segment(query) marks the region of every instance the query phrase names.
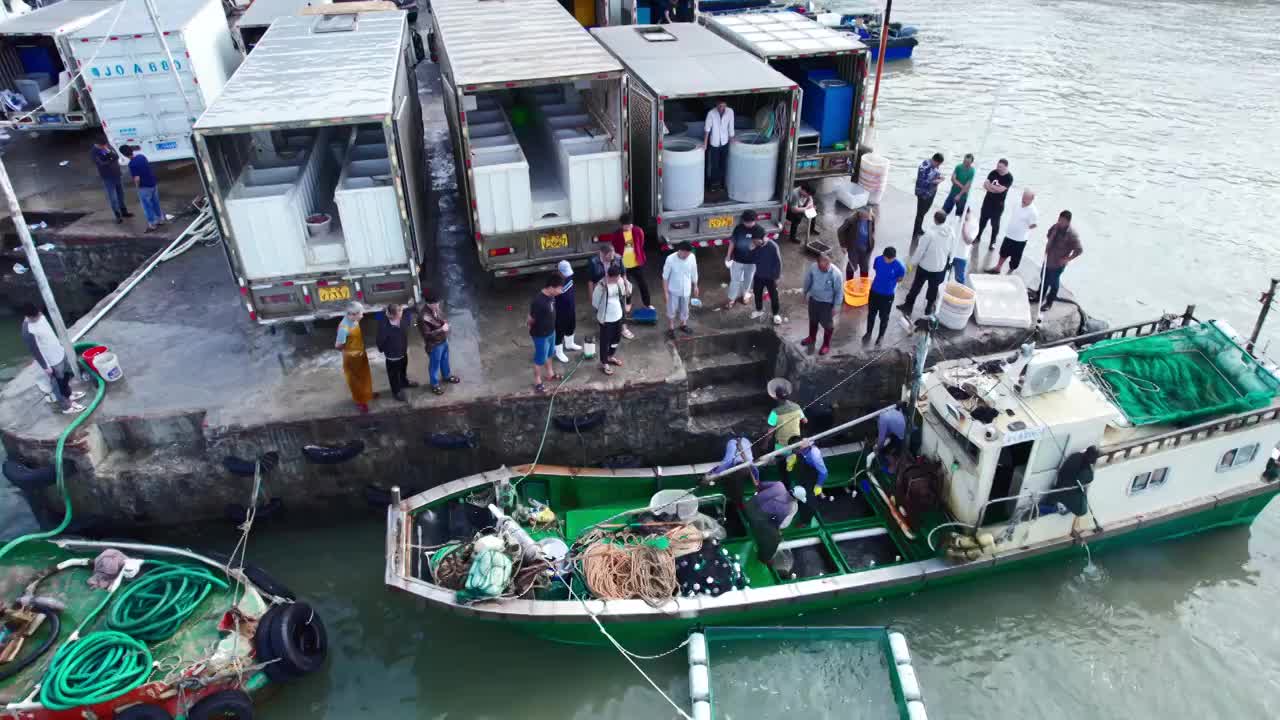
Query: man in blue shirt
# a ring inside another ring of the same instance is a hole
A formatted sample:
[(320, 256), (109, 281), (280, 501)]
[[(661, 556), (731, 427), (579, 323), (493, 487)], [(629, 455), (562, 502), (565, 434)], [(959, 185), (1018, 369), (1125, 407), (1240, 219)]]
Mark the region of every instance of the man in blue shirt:
[(121, 151), (129, 160), (128, 165), (138, 191), (139, 199), (142, 206), (147, 224), (146, 232), (154, 232), (159, 224), (164, 224), (166, 220), (160, 205), (157, 180), (145, 155), (139, 152), (139, 146), (122, 145)]
[(913, 239), (917, 238), (924, 234), (922, 225), (925, 215), (932, 206), (936, 196), (938, 186), (943, 178), (939, 169), (944, 161), (944, 156), (940, 153), (935, 153), (931, 158), (924, 161), (919, 165), (915, 186), (915, 194), (917, 198), (917, 208), (913, 233)]
[(868, 304), (867, 328), (862, 340), (865, 344), (871, 337), (878, 316), (880, 320), (880, 329), (875, 344), (880, 345), (886, 331), (898, 283), (905, 277), (906, 269), (900, 261), (896, 259), (896, 249), (890, 245), (874, 262), (875, 275), (870, 288)]
[(99, 137), (91, 151), (91, 156), (102, 180), (109, 203), (118, 224), (123, 222), (124, 218), (133, 216), (126, 207), (122, 185), (121, 171), (118, 156), (105, 137)]

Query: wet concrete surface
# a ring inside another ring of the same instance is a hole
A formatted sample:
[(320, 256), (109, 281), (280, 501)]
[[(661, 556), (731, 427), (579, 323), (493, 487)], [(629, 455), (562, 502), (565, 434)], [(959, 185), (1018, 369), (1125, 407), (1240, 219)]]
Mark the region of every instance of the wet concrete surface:
[[(427, 357), (417, 338), (410, 344), (409, 377), (420, 384), (403, 404), (389, 397), (384, 359), (370, 353), (376, 398), (371, 417), (359, 417), (342, 378), (340, 352), (334, 348), (336, 322), (265, 327), (250, 321), (221, 247), (198, 247), (156, 268), (87, 337), (116, 351), (126, 377), (112, 386), (88, 429), (78, 433), (71, 451), (90, 467), (78, 491), (107, 514), (154, 522), (136, 507), (182, 503), (194, 516), (213, 512), (210, 497), (197, 497), (192, 484), (217, 473), (222, 454), (230, 447), (246, 457), (271, 448), (291, 455), (276, 475), (286, 474), (284, 493), (304, 499), (317, 493), (315, 471), (293, 456), (302, 442), (367, 440), (380, 446), (366, 454), (362, 478), (401, 474), (424, 482), (422, 464), (455, 462), (412, 449), (412, 440), (387, 433), (388, 422), (407, 435), (457, 428), (484, 430), (499, 447), (474, 452), (458, 465), (459, 472), (530, 459), (551, 410), (531, 386), (532, 343), (525, 323), (530, 301), (541, 285), (540, 277), (491, 282), (481, 271), (469, 233), (457, 210), (456, 184), (434, 65), (420, 66), (436, 238), (425, 254), (426, 284), (444, 297), (452, 328), (450, 351), (453, 372), (463, 380), (438, 397), (426, 389)], [(865, 308), (842, 308), (830, 356), (810, 356), (798, 344), (808, 331), (800, 285), (810, 257), (798, 245), (783, 241), (784, 273), (780, 284), (785, 321), (775, 328), (767, 316), (752, 322), (745, 307), (721, 310), (728, 278), (723, 248), (698, 251), (703, 305), (690, 320), (697, 334), (667, 341), (660, 286), (661, 253), (654, 252), (646, 272), (661, 316), (659, 326), (632, 326), (637, 338), (624, 341), (619, 356), (626, 365), (610, 378), (576, 353), (558, 371), (573, 374), (560, 390), (556, 408), (608, 411), (604, 440), (552, 441), (543, 462), (573, 462), (606, 452), (636, 453), (653, 462), (688, 462), (727, 432), (757, 418), (765, 379), (780, 372), (797, 382), (801, 399), (814, 399), (867, 366), (878, 379), (844, 386), (836, 404), (851, 409), (891, 400), (904, 377), (909, 348), (907, 324), (896, 310), (883, 348), (861, 345)], [(0, 436), (11, 453), (39, 459), (71, 420), (54, 412), (35, 385), (37, 369), (30, 365), (0, 392)], [(942, 331), (942, 354), (1004, 351), (1026, 339), (1027, 330), (970, 326), (961, 332)], [(911, 197), (889, 192), (881, 203), (879, 246), (896, 245), (904, 256), (915, 204)], [(1054, 338), (1076, 333), (1081, 319), (1073, 304), (1061, 303), (1046, 318), (1045, 335)], [(576, 284), (579, 339), (596, 334), (584, 277)], [(357, 493), (343, 474), (322, 476), (330, 494)], [(376, 317), (366, 317), (362, 327), (370, 348), (376, 337)], [(832, 232), (839, 221), (826, 216), (824, 232)], [(989, 264), (986, 256), (974, 258), (972, 268)]]

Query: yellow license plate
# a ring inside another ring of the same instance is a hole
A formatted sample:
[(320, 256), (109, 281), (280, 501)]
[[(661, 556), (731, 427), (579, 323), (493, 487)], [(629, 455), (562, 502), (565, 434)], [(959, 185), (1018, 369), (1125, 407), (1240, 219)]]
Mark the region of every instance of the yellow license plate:
[(707, 222), (707, 227), (710, 229), (715, 230), (731, 228), (734, 224), (734, 220), (733, 216), (717, 216), (719, 217), (710, 218)]
[(548, 234), (539, 236), (539, 241), (541, 250), (546, 250), (563, 249), (569, 247), (569, 238), (567, 233), (559, 233), (555, 234)]
[(351, 296), (350, 286), (345, 285), (340, 286), (318, 287), (317, 291), (319, 302), (323, 303), (350, 300)]

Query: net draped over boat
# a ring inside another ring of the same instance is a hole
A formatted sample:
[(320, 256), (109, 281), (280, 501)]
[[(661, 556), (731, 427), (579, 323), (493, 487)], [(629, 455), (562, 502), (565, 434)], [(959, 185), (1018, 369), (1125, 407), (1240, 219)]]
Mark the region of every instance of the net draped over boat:
[(1267, 407), (1280, 389), (1280, 381), (1212, 323), (1202, 323), (1143, 337), (1118, 338), (1098, 342), (1079, 352), (1079, 361), (1091, 369), (1102, 387), (1134, 426), (1161, 423), (1191, 424), (1218, 416)]

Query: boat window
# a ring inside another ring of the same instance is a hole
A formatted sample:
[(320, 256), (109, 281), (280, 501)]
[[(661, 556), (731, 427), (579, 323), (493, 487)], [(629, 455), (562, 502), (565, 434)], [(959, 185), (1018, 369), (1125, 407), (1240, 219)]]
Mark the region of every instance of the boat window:
[(1168, 476), (1168, 468), (1160, 468), (1149, 472), (1145, 472), (1137, 475), (1132, 479), (1128, 494), (1132, 495), (1143, 491), (1157, 488), (1165, 484)]
[(1251, 463), (1256, 456), (1259, 446), (1256, 442), (1242, 447), (1229, 450), (1222, 455), (1216, 469), (1220, 472)]
[(979, 448), (949, 423), (946, 418), (942, 416), (937, 409), (931, 407), (930, 411), (936, 420), (959, 448), (968, 458), (974, 464), (978, 463), (979, 452)]

